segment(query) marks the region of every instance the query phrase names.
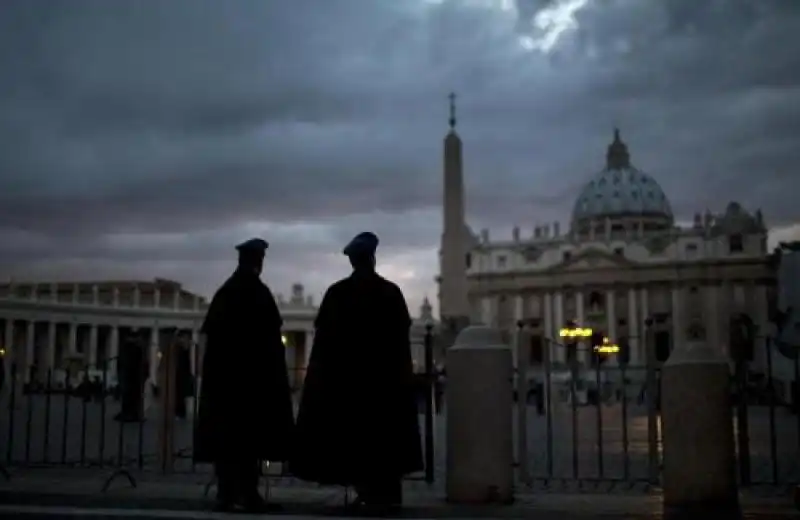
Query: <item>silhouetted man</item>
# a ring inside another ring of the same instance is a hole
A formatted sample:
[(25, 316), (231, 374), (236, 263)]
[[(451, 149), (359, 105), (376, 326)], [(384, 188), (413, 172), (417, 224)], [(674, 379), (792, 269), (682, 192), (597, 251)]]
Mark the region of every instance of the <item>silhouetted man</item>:
[(354, 486), (359, 496), (356, 504), (381, 510), (402, 504), (402, 476), (423, 469), (409, 333), (411, 321), (403, 295), (398, 287), (375, 272), (375, 256), (378, 240), (373, 233), (361, 233), (344, 250), (353, 268), (351, 276), (332, 285), (325, 294), (315, 322), (316, 332), (297, 421), (297, 443), (290, 469), (295, 476), (324, 484)]
[(146, 343), (143, 332), (131, 332), (120, 347), (118, 359), (118, 376), (121, 398), (121, 411), (115, 416), (115, 420), (126, 422), (137, 422), (144, 419), (144, 388), (148, 371), (145, 359)]
[(196, 461), (214, 463), (218, 483), (217, 510), (229, 511), (239, 506), (250, 512), (265, 512), (268, 508), (258, 490), (261, 461), (283, 461), (288, 459), (294, 419), (284, 348), (281, 337), (282, 320), (272, 293), (260, 279), (267, 243), (259, 238), (238, 245), (239, 265), (233, 274), (214, 295), (201, 330), (206, 338), (194, 456)]

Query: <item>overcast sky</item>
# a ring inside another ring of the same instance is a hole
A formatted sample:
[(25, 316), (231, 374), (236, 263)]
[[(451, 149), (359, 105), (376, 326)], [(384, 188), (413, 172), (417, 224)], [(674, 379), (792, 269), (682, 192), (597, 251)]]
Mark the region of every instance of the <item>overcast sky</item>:
[(458, 92), (459, 130), (465, 144), (468, 221), (475, 230), (489, 226), (497, 237), (519, 223), (527, 236), (535, 224), (561, 219), (565, 229), (577, 191), (602, 165), (613, 126), (620, 125), (635, 165), (660, 181), (679, 219), (690, 220), (696, 210), (722, 211), (731, 199), (751, 210), (762, 208), (769, 225), (788, 238), (800, 214), (800, 2), (792, 0), (74, 0), (2, 0), (0, 36), (0, 277), (48, 279), (173, 278), (208, 296), (235, 265), (234, 243), (258, 235), (271, 242), (264, 276), (275, 292), (288, 293), (292, 282), (302, 282), (317, 298), (327, 285), (350, 271), (340, 249), (353, 234), (371, 229), (380, 235), (379, 269), (404, 289), (414, 314), (425, 294), (435, 299), (436, 252), (441, 231), (442, 139), (447, 129), (447, 92)]

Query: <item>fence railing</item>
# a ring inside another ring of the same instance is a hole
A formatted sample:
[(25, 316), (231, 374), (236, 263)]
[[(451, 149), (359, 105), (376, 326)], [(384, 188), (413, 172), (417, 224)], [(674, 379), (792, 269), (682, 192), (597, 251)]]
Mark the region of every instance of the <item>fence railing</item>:
[[(558, 481), (621, 482), (650, 486), (659, 484), (661, 471), (660, 382), (661, 361), (656, 359), (651, 338), (646, 334), (640, 338), (643, 348), (643, 363), (635, 365), (609, 354), (603, 362), (589, 364), (594, 350), (587, 340), (566, 345), (559, 341), (545, 340), (540, 363), (531, 363), (528, 338), (522, 330), (517, 336), (517, 362), (515, 378), (516, 462), (520, 482), (528, 485)], [(731, 364), (731, 403), (735, 411), (734, 430), (736, 434), (739, 477), (741, 486), (758, 485), (782, 486), (800, 482), (800, 415), (797, 408), (798, 360), (782, 359), (782, 363), (792, 363), (793, 381), (784, 381), (795, 388), (793, 398), (779, 398), (783, 393), (776, 391), (773, 362), (776, 353), (766, 338), (761, 338), (754, 359)], [(553, 358), (570, 360), (565, 363), (554, 362)]]
[[(148, 379), (142, 387), (139, 401), (132, 409), (124, 407), (120, 386), (109, 368), (114, 360), (107, 360), (96, 366), (84, 366), (78, 376), (64, 380), (49, 369), (42, 381), (26, 380), (25, 371), (13, 363), (0, 394), (0, 474), (7, 474), (6, 469), (17, 467), (36, 468), (59, 467), (107, 468), (110, 473), (109, 482), (121, 474), (135, 484), (132, 472), (189, 473), (210, 473), (204, 466), (198, 467), (193, 460), (194, 430), (201, 379), (190, 373), (191, 385), (170, 385), (161, 376), (155, 381)], [(425, 461), (424, 474), (412, 478), (433, 482), (436, 474), (435, 439), (438, 430), (434, 386), (438, 378), (433, 365), (432, 334), (429, 328), (425, 341), (425, 361), (423, 369), (416, 377)], [(289, 372), (296, 407), (299, 403), (306, 367), (290, 367)], [(283, 464), (272, 464), (267, 474), (273, 476), (287, 476)], [(98, 374), (94, 377), (82, 377), (81, 374)], [(171, 381), (177, 378), (172, 370)]]

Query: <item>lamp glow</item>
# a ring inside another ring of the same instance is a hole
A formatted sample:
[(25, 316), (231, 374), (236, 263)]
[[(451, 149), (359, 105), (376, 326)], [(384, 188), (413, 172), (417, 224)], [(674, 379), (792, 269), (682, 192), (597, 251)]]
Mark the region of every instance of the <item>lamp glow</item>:
[(604, 336), (602, 345), (598, 345), (594, 346), (594, 351), (598, 353), (607, 354), (615, 354), (620, 352), (620, 347), (616, 344), (610, 342), (609, 338), (605, 337)]
[(559, 333), (560, 337), (565, 338), (587, 338), (591, 336), (593, 332), (591, 328), (583, 328), (578, 327), (574, 328), (562, 328)]

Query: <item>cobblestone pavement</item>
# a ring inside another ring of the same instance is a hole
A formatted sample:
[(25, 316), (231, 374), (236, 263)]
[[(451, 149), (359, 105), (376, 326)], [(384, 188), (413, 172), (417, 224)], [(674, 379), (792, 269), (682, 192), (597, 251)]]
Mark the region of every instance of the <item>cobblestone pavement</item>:
[[(93, 516), (106, 511), (109, 516), (124, 517), (126, 511), (135, 512), (138, 518), (163, 517), (165, 511), (199, 512), (208, 510), (212, 501), (205, 493), (205, 480), (198, 475), (170, 475), (138, 474), (135, 489), (122, 479), (116, 480), (106, 492), (101, 491), (107, 472), (94, 469), (62, 469), (44, 470), (15, 470), (10, 481), (0, 482), (0, 517), (9, 512), (35, 518), (56, 518), (66, 510), (74, 517), (79, 510), (91, 511)], [(506, 506), (457, 506), (445, 503), (441, 489), (410, 482), (406, 484), (406, 507), (401, 516), (419, 518), (523, 518), (535, 513), (536, 519), (609, 518), (665, 518), (660, 495), (656, 490), (648, 494), (623, 495), (588, 492), (578, 494), (518, 492), (516, 503)], [(292, 516), (346, 516), (345, 504), (349, 497), (345, 489), (303, 485), (284, 485), (270, 489), (271, 500), (284, 505)], [(759, 519), (796, 517), (797, 513), (791, 506), (790, 496), (757, 497), (743, 494), (742, 507), (746, 518)]]
[[(18, 398), (14, 411), (10, 414), (7, 396), (0, 404), (0, 462), (8, 466), (121, 466), (154, 470), (157, 465), (157, 428), (160, 405), (155, 401), (148, 409), (146, 422), (121, 425), (112, 418), (119, 410), (118, 403), (109, 398), (101, 403), (61, 395)], [(577, 407), (573, 429), (573, 410), (569, 404), (559, 403), (552, 407), (549, 426), (546, 416), (537, 414), (533, 405), (527, 408), (528, 472), (534, 483), (551, 485), (559, 481), (593, 483), (619, 482), (618, 488), (630, 491), (646, 490), (648, 474), (648, 437), (646, 412), (643, 407), (630, 404), (623, 409), (620, 403)], [(749, 432), (753, 483), (773, 483), (773, 460), (777, 463), (778, 483), (800, 482), (800, 437), (797, 417), (777, 408), (775, 416), (775, 458), (771, 452), (769, 413), (765, 407), (751, 407)], [(191, 461), (192, 435), (192, 419), (176, 421), (175, 447), (177, 472), (196, 472), (207, 474), (208, 468), (194, 466)], [(444, 469), (445, 416), (435, 416), (434, 431), (434, 471), (436, 480), (441, 481)], [(519, 422), (514, 411), (515, 437)], [(275, 465), (270, 472), (280, 472), (280, 465)]]

